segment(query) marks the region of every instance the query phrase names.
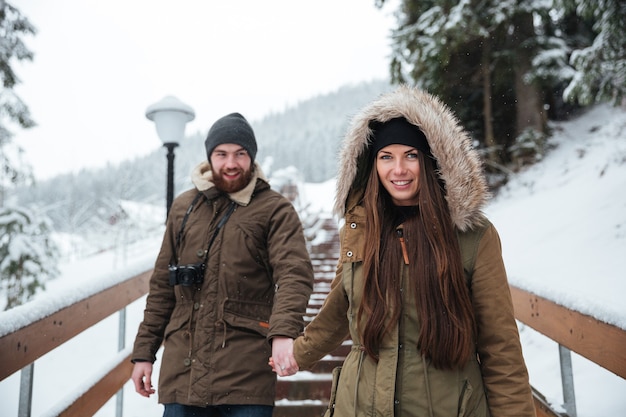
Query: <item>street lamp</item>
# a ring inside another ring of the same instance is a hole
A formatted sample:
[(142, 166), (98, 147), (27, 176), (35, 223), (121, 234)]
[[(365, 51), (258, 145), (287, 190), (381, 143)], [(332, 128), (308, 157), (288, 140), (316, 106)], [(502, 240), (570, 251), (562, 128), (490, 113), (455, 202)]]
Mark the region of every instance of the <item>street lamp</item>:
[(167, 175), (167, 187), (166, 216), (168, 216), (173, 199), (174, 191), (174, 148), (178, 145), (178, 141), (183, 137), (186, 123), (187, 123), (195, 118), (195, 113), (193, 109), (176, 98), (172, 96), (166, 96), (160, 101), (149, 106), (146, 110), (146, 117), (150, 120), (154, 121), (159, 138), (163, 142), (163, 146), (167, 148), (167, 158), (168, 162)]

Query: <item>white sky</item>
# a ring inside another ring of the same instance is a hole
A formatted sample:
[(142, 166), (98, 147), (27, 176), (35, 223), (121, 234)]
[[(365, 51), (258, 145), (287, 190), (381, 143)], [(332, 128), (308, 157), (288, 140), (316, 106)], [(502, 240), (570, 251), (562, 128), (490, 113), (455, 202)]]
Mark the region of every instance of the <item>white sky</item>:
[(39, 33), (25, 40), (35, 55), (34, 61), (16, 64), (15, 68), (22, 82), (16, 91), (29, 107), (39, 127), (15, 132), (15, 140), (26, 152), (26, 158), (39, 179), (86, 167), (95, 167), (145, 154), (161, 146), (153, 124), (145, 118), (145, 108), (168, 95), (174, 95), (195, 110), (196, 119), (188, 124), (186, 133), (205, 132), (216, 119), (232, 111), (239, 111), (252, 121), (319, 94), (331, 92), (343, 85), (388, 77), (390, 30), (395, 23), (396, 0), (377, 10), (373, 0), (320, 0), (313, 2), (286, 0), (171, 1), (159, 0), (54, 0), (14, 0), (13, 4), (35, 25)]

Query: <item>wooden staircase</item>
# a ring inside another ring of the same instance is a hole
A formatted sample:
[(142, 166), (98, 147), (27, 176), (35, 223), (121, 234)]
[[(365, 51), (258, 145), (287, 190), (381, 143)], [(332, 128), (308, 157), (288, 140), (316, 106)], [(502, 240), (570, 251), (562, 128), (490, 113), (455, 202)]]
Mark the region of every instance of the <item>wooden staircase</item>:
[[(321, 417), (325, 412), (330, 394), (332, 377), (331, 373), (334, 368), (341, 365), (350, 348), (348, 341), (337, 350), (323, 359), (310, 371), (300, 371), (296, 375), (288, 377), (278, 377), (276, 392), (276, 406), (272, 417)], [(318, 313), (329, 291), (331, 283), (334, 277), (338, 256), (339, 244), (337, 224), (332, 218), (322, 218), (308, 229), (316, 231), (309, 236), (310, 242), (309, 250), (314, 270), (315, 279), (313, 292), (310, 298), (305, 319), (308, 323)]]

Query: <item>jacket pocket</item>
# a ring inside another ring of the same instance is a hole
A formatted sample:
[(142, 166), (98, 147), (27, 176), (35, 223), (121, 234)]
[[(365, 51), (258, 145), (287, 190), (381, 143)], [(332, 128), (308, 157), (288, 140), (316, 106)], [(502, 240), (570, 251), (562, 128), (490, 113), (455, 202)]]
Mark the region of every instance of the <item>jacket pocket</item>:
[(338, 385), (340, 375), (342, 367), (338, 366), (333, 369), (332, 374), (332, 380), (330, 396), (329, 400), (328, 407), (323, 417), (333, 417), (336, 403), (336, 396)]
[(224, 321), (231, 327), (254, 332), (264, 337), (267, 336), (269, 329), (269, 320), (271, 313), (272, 306), (266, 303), (261, 303), (249, 301), (227, 300), (225, 304), (223, 313)]
[(459, 402), (458, 417), (468, 417), (489, 416), (489, 413), (484, 392), (475, 389), (469, 380), (466, 380), (464, 384)]

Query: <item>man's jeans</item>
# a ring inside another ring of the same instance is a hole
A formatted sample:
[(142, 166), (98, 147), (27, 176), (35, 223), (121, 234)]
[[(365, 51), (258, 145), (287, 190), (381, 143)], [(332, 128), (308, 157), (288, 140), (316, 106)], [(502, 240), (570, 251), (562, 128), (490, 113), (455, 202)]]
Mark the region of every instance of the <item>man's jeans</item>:
[(163, 417), (272, 417), (273, 407), (265, 405), (223, 405), (204, 407), (189, 406), (174, 403), (170, 404), (165, 404), (165, 409)]

